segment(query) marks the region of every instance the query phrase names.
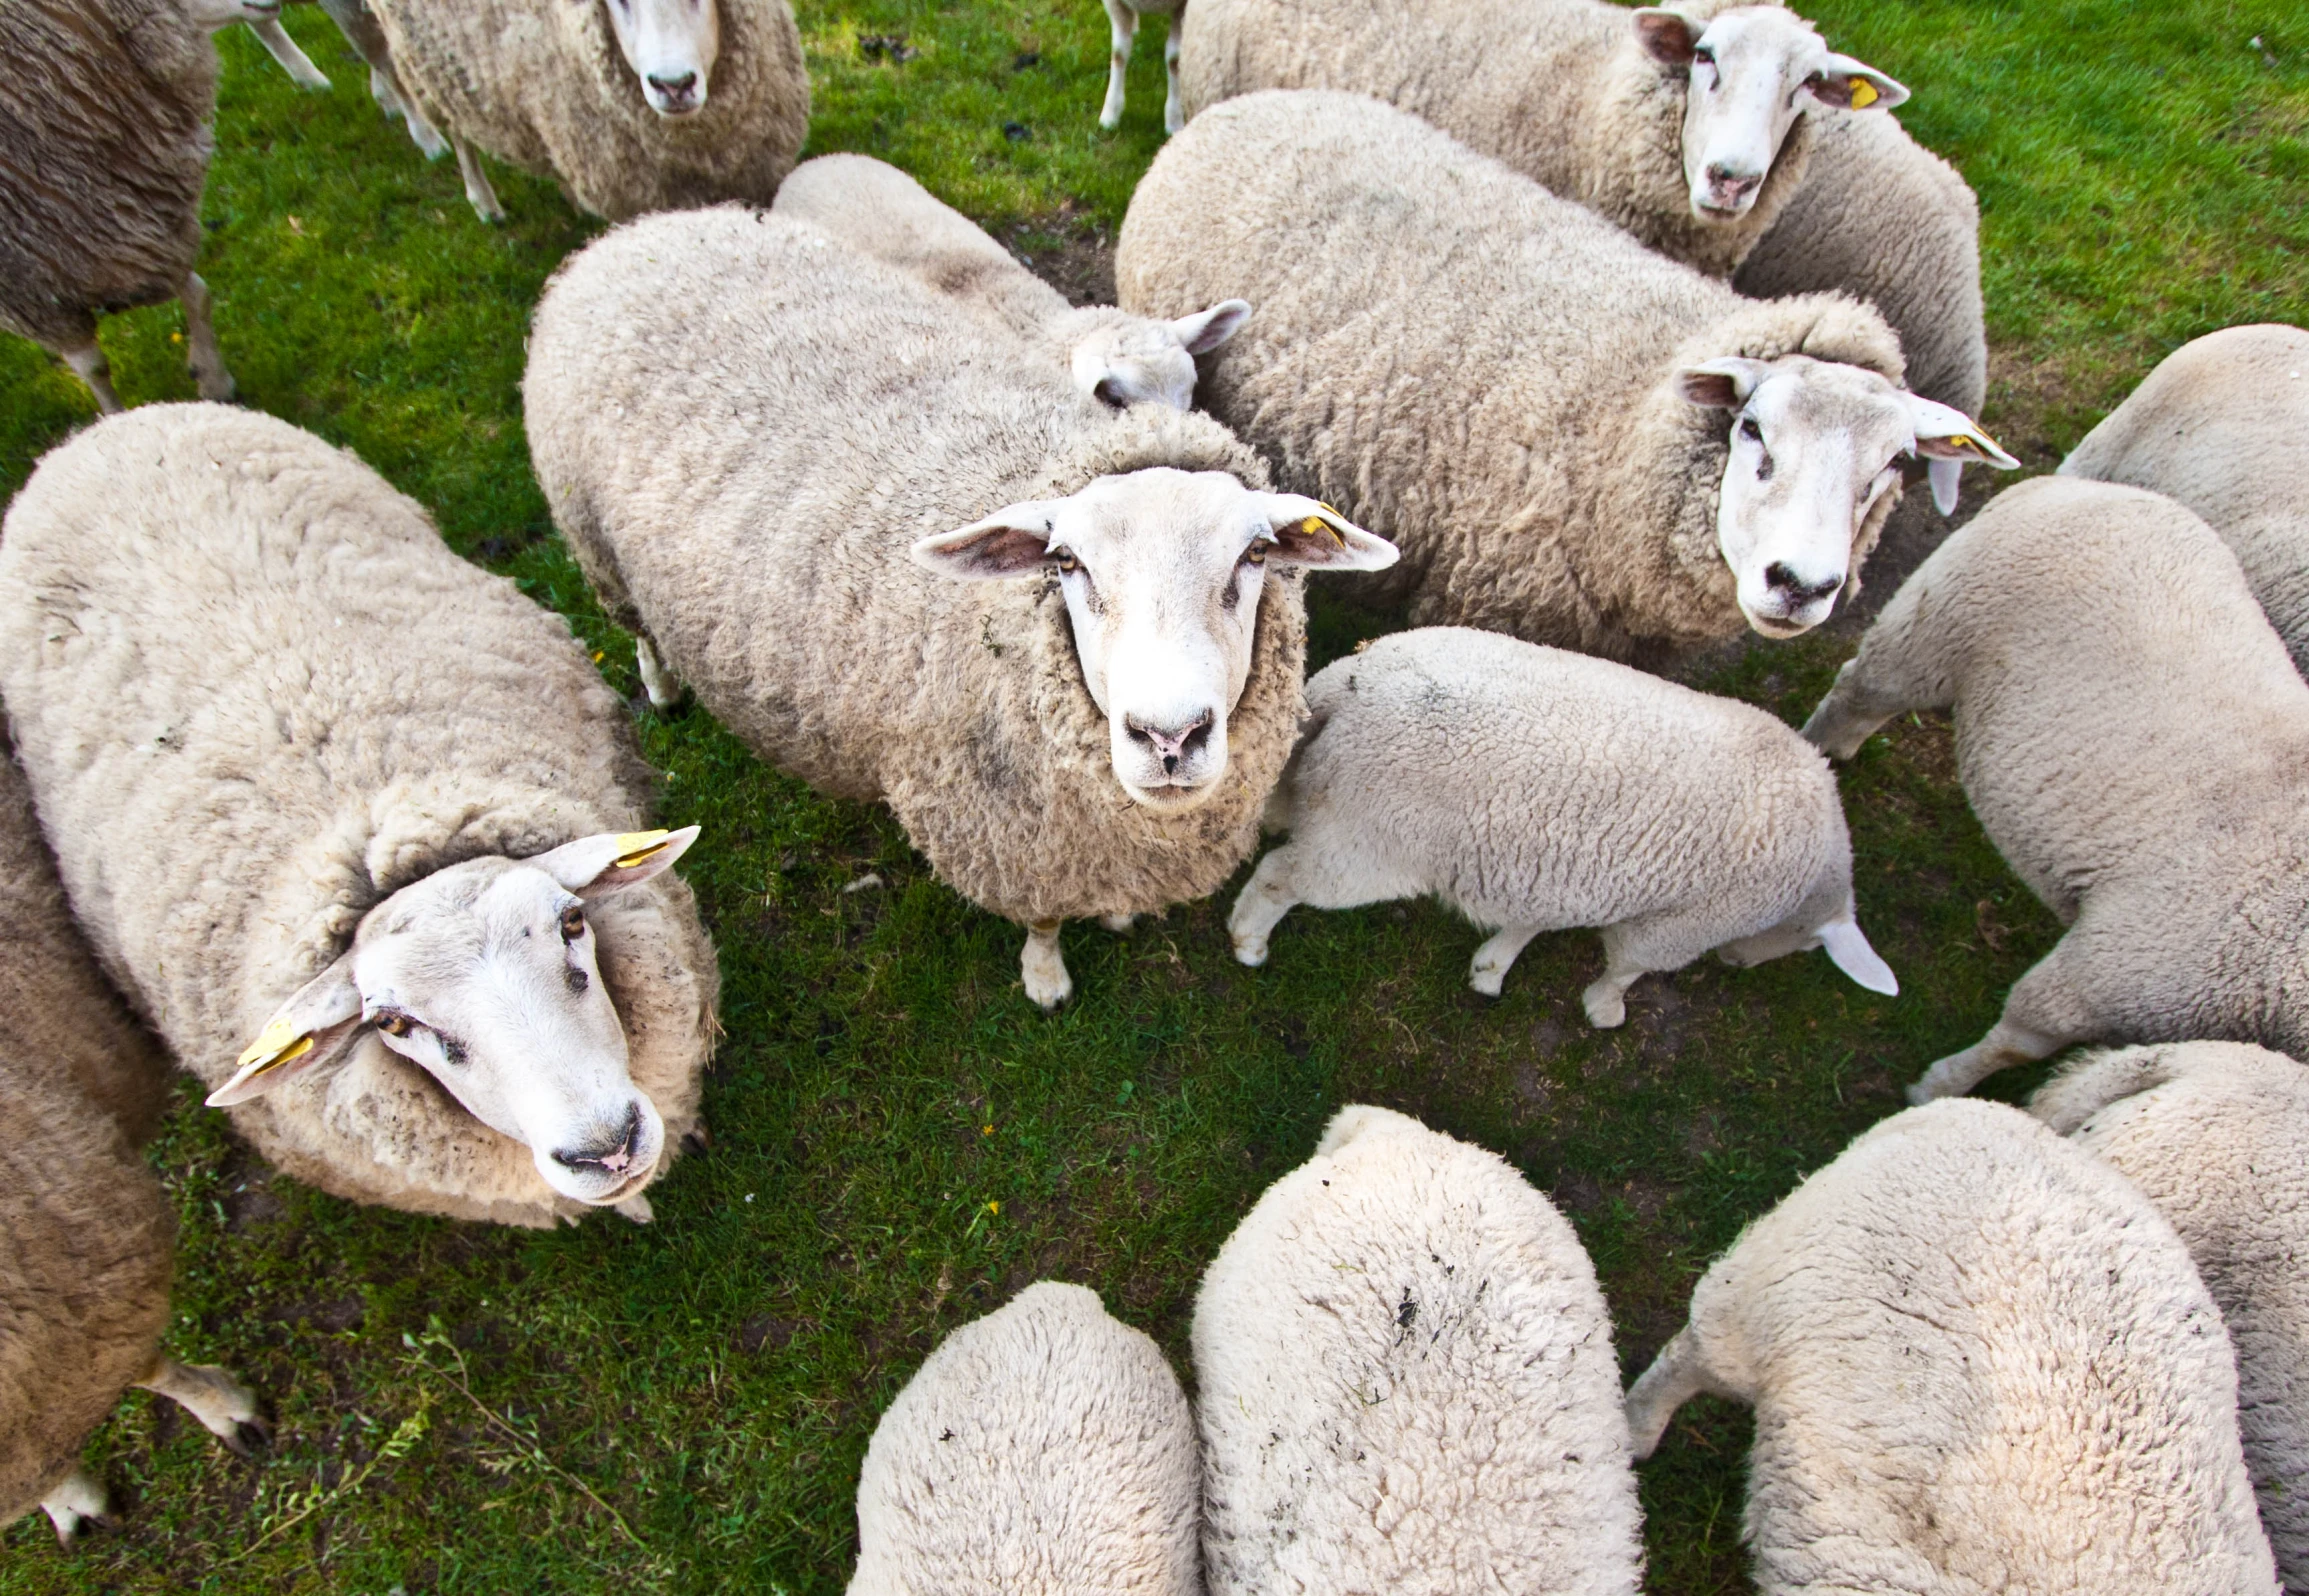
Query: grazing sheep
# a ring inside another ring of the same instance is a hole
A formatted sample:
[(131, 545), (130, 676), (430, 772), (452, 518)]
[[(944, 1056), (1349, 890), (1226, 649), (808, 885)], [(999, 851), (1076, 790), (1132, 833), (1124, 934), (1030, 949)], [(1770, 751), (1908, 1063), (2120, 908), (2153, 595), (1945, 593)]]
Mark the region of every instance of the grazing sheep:
[(835, 153), (803, 163), (782, 183), (773, 209), (950, 295), (997, 330), (1035, 344), (1085, 395), (1117, 408), (1143, 401), (1190, 409), (1196, 378), (1195, 357), (1216, 348), (1237, 330), (1252, 307), (1236, 299), (1170, 321), (1152, 321), (1105, 306), (1077, 308), (1010, 256), (994, 239), (894, 166), (865, 156)]
[(571, 204), (614, 221), (649, 211), (735, 200), (767, 204), (793, 163), (806, 132), (811, 98), (796, 25), (787, 0), (367, 0), (389, 44), (383, 70), (449, 140), (471, 204), (486, 223), (505, 216), (476, 151), (559, 181)]
[(1028, 1287), (1003, 1308), (948, 1335), (899, 1394), (874, 1430), (857, 1492), (860, 1553), (849, 1596), (1198, 1596), (1198, 1459), (1193, 1419), (1178, 1381), (1151, 1338), (1108, 1317), (1095, 1291), (1046, 1281)]
[(1752, 1405), (1756, 1414), (1744, 1532), (1761, 1592), (2135, 1596), (2274, 1596), (2276, 1585), (2239, 1446), (2231, 1341), (2173, 1228), (2123, 1179), (2011, 1107), (1946, 1101), (1880, 1123), (1741, 1235), (1695, 1288), (1690, 1319), (1627, 1394), (1627, 1417), (1637, 1456), (1649, 1456), (1678, 1406), (1703, 1391)]
[(1167, 86), (1163, 125), (1168, 134), (1182, 129), (1186, 119), (1180, 96), (1179, 63), (1186, 0), (1103, 0), (1110, 22), (1112, 44), (1108, 88), (1099, 117), (1100, 127), (1111, 130), (1118, 126), (1125, 108), (1126, 76), (1140, 17), (1147, 14), (1162, 14), (1172, 17), (1164, 52)]
[(1206, 363), (1204, 403), (1274, 460), (1285, 484), (1338, 504), (1400, 542), (1413, 591), (1412, 623), (1471, 625), (1621, 658), (1724, 641), (1747, 626), (1783, 638), (1820, 623), (1857, 572), (1898, 495), (1902, 454), (2012, 462), (1963, 414), (1903, 391), (1898, 344), (1875, 312), (1832, 295), (1761, 304), (1643, 249), (1621, 231), (1397, 109), (1343, 93), (1267, 92), (1228, 102), (1198, 117), (1159, 155), (1134, 196), (1118, 245), (1123, 306), (1153, 316), (1236, 293), (1261, 307), (1252, 324)]
[(389, 44), (381, 24), (365, 0), (318, 0), (321, 6), (369, 68), (371, 96), (388, 120), (401, 119), (417, 147), (427, 160), (436, 160), (449, 152), (449, 145), (425, 117), (412, 96), (403, 90), (393, 69)]
[(624, 712), (558, 618), (448, 551), (421, 510), (355, 459), (275, 419), (213, 406), (154, 406), (99, 424), (47, 455), (10, 509), (0, 536), (0, 689), (74, 909), (108, 971), (260, 1153), (287, 1173), (346, 1199), (538, 1227), (607, 1203), (645, 1219), (648, 1186), (692, 1125), (714, 1026), (715, 963), (688, 889), (665, 870), (697, 833), (642, 832), (649, 786)]
[(1909, 1093), (1914, 1102), (1964, 1092), (1991, 1073), (2084, 1042), (2145, 1042), (2208, 1038), (2251, 1041), (2297, 1053), (2309, 1044), (2302, 929), (2309, 920), (2309, 786), (2309, 694), (2221, 541), (2184, 507), (2141, 490), (2049, 477), (2011, 488), (1938, 548), (1891, 599), (1804, 728), (1806, 738), (1841, 761), (1889, 718), (1921, 709), (1952, 708), (1959, 775), (1975, 814), (2012, 869), (2070, 927), (2057, 946), (2013, 986), (1996, 1026), (1976, 1045), (1936, 1062)]
[(1378, 96), (1627, 230), (1650, 248), (1716, 277), (1728, 276), (1795, 195), (1812, 160), (1812, 108), (1887, 110), (1909, 97), (1906, 88), (1862, 62), (1829, 51), (1811, 24), (1780, 5), (1705, 0), (1633, 10), (1593, 0), (1197, 0), (1186, 24), (1179, 71), (1189, 118), (1226, 99), (1273, 87), (1340, 90)]
[(2291, 1592), (2309, 1592), (2309, 1280), (2309, 1069), (2282, 1055), (2235, 1043), (2190, 1042), (2086, 1054), (2068, 1065), (2031, 1099), (2030, 1112), (2117, 1168), (2174, 1224), (2225, 1321), (2238, 1361), (2240, 1439), (2282, 1580)]
[(1433, 1596), (1481, 1590), (1632, 1596), (1640, 1573), (1639, 1513), (1622, 1417), (1609, 1317), (1591, 1263), (1565, 1219), (1504, 1160), (1385, 1109), (1350, 1105), (1334, 1117), (1310, 1161), (1274, 1183), (1228, 1240), (1202, 1281), (1192, 1327), (1204, 1472), (1204, 1561), (1211, 1596), (1380, 1591)]
[(2236, 555), (2248, 583), (2300, 669), (2309, 675), (2309, 332), (2282, 323), (2228, 328), (2190, 342), (2165, 359), (2120, 406), (2091, 431), (2061, 466), (2060, 474), (2144, 487), (2177, 500), (2206, 521)]
[(525, 389), (531, 457), (556, 521), (611, 614), (640, 635), (653, 696), (668, 693), (667, 664), (755, 752), (832, 796), (885, 800), (942, 879), (984, 907), (1030, 928), (1021, 968), (1026, 995), (1048, 1009), (1072, 991), (1058, 943), (1062, 919), (1097, 915), (1113, 924), (1213, 892), (1254, 848), (1260, 810), (1289, 753), (1303, 702), (1303, 568), (1381, 569), (1396, 551), (1308, 499), (1266, 492), (1259, 459), (1209, 418), (1145, 404), (1114, 413), (1056, 383), (1030, 349), (987, 342), (967, 314), (920, 282), (783, 217), (727, 207), (647, 218), (601, 238), (560, 270), (535, 313)]
[(1263, 965), (1274, 925), (1298, 902), (1332, 909), (1430, 893), (1494, 933), (1474, 955), (1470, 986), (1497, 997), (1507, 970), (1535, 934), (1574, 927), (1602, 926), (1607, 968), (1581, 999), (1592, 1025), (1621, 1025), (1627, 988), (1645, 972), (1675, 970), (1713, 948), (1742, 965), (1821, 946), (1858, 985), (1890, 996), (1898, 986), (1855, 922), (1849, 839), (1834, 777), (1816, 751), (1769, 713), (1617, 665), (1474, 630), (1440, 628), (1389, 635), (1326, 668), (1307, 684), (1311, 723), (1276, 795), (1291, 841), (1267, 854), (1235, 903), (1229, 923), (1238, 960)]

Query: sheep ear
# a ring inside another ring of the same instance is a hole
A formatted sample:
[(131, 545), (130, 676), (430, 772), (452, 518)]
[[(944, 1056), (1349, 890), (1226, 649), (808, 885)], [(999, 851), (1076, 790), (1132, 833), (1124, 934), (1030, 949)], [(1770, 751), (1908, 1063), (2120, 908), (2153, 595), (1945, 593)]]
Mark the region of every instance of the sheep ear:
[(1638, 40), (1649, 56), (1663, 66), (1688, 66), (1693, 59), (1698, 33), (1689, 19), (1674, 11), (1656, 7), (1643, 7), (1632, 12), (1632, 21)]
[(584, 899), (592, 901), (641, 884), (668, 870), (697, 839), (701, 828), (693, 826), (674, 831), (659, 830), (618, 834), (598, 834), (576, 840), (524, 861), (550, 875), (560, 886)]
[(1973, 461), (2007, 469), (2019, 468), (2020, 462), (2002, 449), (1972, 419), (1954, 408), (1912, 393), (1904, 396), (1912, 419), (1916, 452), (1930, 460)]
[(1743, 406), (1770, 369), (1767, 362), (1740, 357), (1723, 357), (1679, 370), (1675, 377), (1682, 397), (1694, 405), (1716, 409), (1736, 409)]
[(1000, 580), (1035, 574), (1048, 564), (1058, 508), (1057, 502), (1033, 501), (1012, 505), (972, 525), (921, 539), (912, 545), (909, 556), (921, 567), (954, 580)]
[(301, 988), (267, 1022), (254, 1042), (239, 1056), (237, 1073), (205, 1099), (208, 1106), (221, 1107), (249, 1100), (335, 1060), (351, 1040), (361, 1021), (362, 1000), (353, 978), (353, 955), (349, 951)]
[(1823, 69), (1808, 80), (1804, 88), (1822, 104), (1849, 110), (1890, 110), (1911, 98), (1905, 86), (1863, 62), (1830, 52)]
[(1897, 980), (1889, 966), (1871, 946), (1856, 923), (1851, 920), (1839, 920), (1822, 927), (1820, 931), (1823, 947), (1836, 967), (1864, 989), (1888, 996), (1898, 995)]
[(1199, 356), (1215, 349), (1234, 336), (1251, 314), (1252, 306), (1241, 299), (1230, 299), (1199, 312), (1173, 320), (1169, 326), (1189, 354)]
[(1375, 571), (1393, 566), (1401, 556), (1396, 545), (1354, 525), (1329, 506), (1303, 496), (1288, 494), (1257, 494), (1259, 512), (1267, 518), (1272, 546), (1268, 557), (1274, 564), (1310, 568)]

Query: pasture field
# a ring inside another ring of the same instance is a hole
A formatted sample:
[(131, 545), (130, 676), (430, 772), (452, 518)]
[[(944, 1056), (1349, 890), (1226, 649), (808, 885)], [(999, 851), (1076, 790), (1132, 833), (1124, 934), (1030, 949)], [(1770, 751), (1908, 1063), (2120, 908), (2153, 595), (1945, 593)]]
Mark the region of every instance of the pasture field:
[[(1303, 1159), (1337, 1105), (1377, 1100), (1508, 1155), (1569, 1214), (1597, 1262), (1631, 1371), (1679, 1324), (1692, 1279), (1740, 1227), (1879, 1117), (1928, 1061), (1976, 1038), (2058, 929), (1983, 840), (1956, 785), (1945, 722), (1902, 723), (1845, 774), (1863, 924), (1903, 982), (1897, 1000), (1867, 995), (1810, 955), (1739, 973), (1711, 964), (1637, 986), (1624, 1031), (1591, 1033), (1576, 1002), (1600, 955), (1589, 933), (1535, 942), (1493, 1003), (1463, 984), (1478, 934), (1428, 904), (1292, 915), (1261, 972), (1230, 960), (1222, 895), (1117, 938), (1085, 923), (1066, 933), (1078, 1000), (1045, 1019), (1017, 991), (1019, 935), (938, 886), (883, 812), (821, 799), (763, 766), (696, 710), (636, 717), (672, 823), (706, 828), (686, 863), (722, 953), (727, 1034), (706, 1096), (714, 1144), (659, 1185), (650, 1228), (605, 1215), (554, 1234), (488, 1229), (352, 1207), (267, 1174), (187, 1085), (153, 1154), (183, 1222), (173, 1351), (231, 1365), (261, 1391), (278, 1433), (255, 1463), (233, 1460), (168, 1403), (133, 1394), (88, 1452), (117, 1495), (121, 1527), (60, 1552), (37, 1514), (4, 1532), (0, 1592), (839, 1592), (852, 1563), (855, 1473), (876, 1416), (941, 1335), (1043, 1276), (1087, 1282), (1180, 1363), (1198, 1273), (1264, 1185)], [(1981, 197), (1995, 375), (1983, 422), (2034, 471), (2046, 469), (2161, 356), (2193, 335), (2243, 320), (2309, 321), (2309, 20), (2278, 0), (1823, 0), (1810, 8), (1836, 44), (1909, 83), (1908, 127), (1961, 166)], [(434, 510), (453, 547), (569, 615), (620, 692), (638, 693), (631, 643), (605, 621), (557, 539), (529, 471), (518, 405), (526, 318), (549, 272), (596, 231), (547, 184), (496, 168), (510, 223), (482, 228), (447, 163), (428, 166), (368, 102), (364, 73), (316, 9), (289, 24), (336, 87), (301, 95), (242, 30), (229, 35), (203, 270), (243, 400), (348, 446)], [(1107, 26), (1091, 0), (805, 0), (799, 8), (817, 97), (810, 152), (857, 149), (898, 161), (1079, 293), (1098, 284), (1133, 183), (1160, 144), (1162, 21), (1142, 30), (1123, 129), (1097, 130)], [(1689, 1407), (1643, 1475), (1652, 1589), (1687, 1596), (1747, 1589), (1737, 1537), (1748, 1419), (1725, 1403)], [(29, 344), (0, 338), (0, 496), (91, 412), (84, 391)], [(1711, 663), (1698, 679), (1801, 721), (1854, 641), (1851, 627)], [(190, 398), (175, 307), (114, 318), (103, 335), (128, 402)], [(1344, 587), (1316, 595), (1316, 663), (1401, 620), (1352, 607)]]

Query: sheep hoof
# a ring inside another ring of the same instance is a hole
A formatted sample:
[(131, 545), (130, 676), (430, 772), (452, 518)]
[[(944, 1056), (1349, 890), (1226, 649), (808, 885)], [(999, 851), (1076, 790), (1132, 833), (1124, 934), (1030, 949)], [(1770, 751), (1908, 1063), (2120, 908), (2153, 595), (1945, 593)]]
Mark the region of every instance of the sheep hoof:
[(1496, 967), (1477, 966), (1471, 971), (1469, 986), (1476, 993), (1488, 998), (1497, 998), (1502, 994), (1504, 975), (1504, 970)]
[(1624, 994), (1615, 988), (1599, 982), (1582, 994), (1583, 1009), (1592, 1027), (1599, 1029), (1616, 1028), (1624, 1024), (1626, 1017)]
[(1100, 923), (1103, 928), (1116, 935), (1129, 935), (1135, 927), (1138, 915), (1125, 913), (1100, 916)]
[(685, 1150), (698, 1155), (710, 1153), (713, 1145), (709, 1129), (702, 1122), (687, 1131), (682, 1138), (682, 1144)]
[(630, 1221), (639, 1224), (650, 1224), (654, 1219), (654, 1210), (646, 1195), (637, 1194), (613, 1205), (614, 1211)]
[(270, 1449), (273, 1439), (272, 1425), (260, 1416), (252, 1416), (238, 1421), (234, 1439), (239, 1443), (241, 1456), (252, 1456), (254, 1451)]
[(221, 368), (195, 367), (193, 373), (197, 391), (203, 400), (221, 403), (233, 401), (237, 393), (237, 383), (228, 371)]
[(1048, 932), (1036, 931), (1030, 934), (1021, 958), (1021, 982), (1026, 995), (1046, 1013), (1054, 1011), (1073, 994), (1073, 984), (1058, 943), (1057, 929), (1054, 924)]
[(1268, 960), (1270, 949), (1267, 940), (1236, 939), (1233, 944), (1234, 957), (1243, 965), (1254, 968), (1262, 967)]

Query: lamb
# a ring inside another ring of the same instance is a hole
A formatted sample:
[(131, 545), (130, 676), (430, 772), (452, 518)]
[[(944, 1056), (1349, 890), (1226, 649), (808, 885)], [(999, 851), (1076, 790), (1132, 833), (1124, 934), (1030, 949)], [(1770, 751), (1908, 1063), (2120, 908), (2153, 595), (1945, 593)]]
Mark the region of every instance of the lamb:
[(1966, 1091), (1993, 1072), (2084, 1042), (2251, 1041), (2298, 1054), (2309, 1042), (2309, 1000), (2300, 928), (2309, 918), (2309, 786), (2309, 694), (2226, 547), (2180, 504), (2140, 490), (2054, 477), (2011, 488), (1934, 552), (1892, 598), (1803, 730), (1834, 759), (1850, 759), (1879, 724), (1914, 710), (1952, 708), (1960, 779), (1977, 817), (2010, 866), (2069, 928), (2051, 952), (2017, 981), (1986, 1038), (1934, 1064), (1909, 1091), (1913, 1102)]
[(930, 1596), (937, 1592), (1054, 1596), (1198, 1596), (1198, 1461), (1193, 1419), (1178, 1381), (1151, 1338), (1108, 1317), (1095, 1291), (1047, 1281), (1028, 1287), (1002, 1309), (947, 1336), (904, 1388), (877, 1425), (864, 1461), (858, 1496), (860, 1555), (849, 1596)]
[(2004, 1104), (1953, 1100), (1902, 1113), (1877, 1125), (1740, 1236), (1695, 1288), (1690, 1320), (1627, 1393), (1627, 1419), (1638, 1457), (1650, 1456), (1678, 1405), (1703, 1391), (1753, 1405), (1755, 1426), (1744, 1527), (1759, 1591), (1965, 1596), (1994, 1590), (2108, 1596), (2233, 1596), (2277, 1591), (2239, 1445), (2231, 1342), (2175, 1231), (2121, 1176)]
[(1033, 342), (1085, 394), (1117, 408), (1141, 401), (1191, 408), (1196, 377), (1195, 357), (1214, 349), (1237, 331), (1252, 307), (1232, 299), (1171, 321), (1152, 321), (1105, 306), (1077, 308), (1010, 256), (994, 239), (897, 168), (869, 157), (835, 153), (803, 163), (782, 184), (772, 211), (804, 223), (953, 297), (997, 331)]
[(1467, 624), (1621, 659), (1678, 653), (1754, 630), (1781, 639), (1817, 625), (1856, 575), (1899, 493), (1899, 457), (1909, 453), (2015, 464), (1965, 415), (1902, 390), (1898, 343), (1874, 311), (1832, 295), (1759, 304), (1641, 247), (1614, 227), (1399, 110), (1349, 94), (1273, 91), (1228, 102), (1199, 116), (1161, 152), (1135, 194), (1119, 240), (1118, 276), (1124, 308), (1153, 316), (1238, 293), (1261, 311), (1204, 369), (1203, 402), (1276, 461), (1283, 481), (1387, 531), (1404, 549), (1413, 624)]
[(2059, 469), (2062, 475), (2121, 483), (2152, 490), (2176, 499), (2205, 520), (2236, 555), (2248, 583), (2300, 669), (2309, 675), (2309, 331), (2278, 323), (2223, 329), (2187, 344), (2163, 361), (2130, 397), (2086, 436)]
[(1210, 1596), (1389, 1591), (1419, 1596), (1479, 1590), (1633, 1596), (1640, 1574), (1639, 1515), (1606, 1307), (1588, 1257), (1565, 1219), (1504, 1160), (1382, 1108), (1350, 1105), (1331, 1121), (1310, 1161), (1271, 1186), (1227, 1242), (1202, 1281), (1191, 1326), (1204, 1465), (1204, 1561)]
[(709, 710), (761, 756), (832, 796), (885, 801), (943, 881), (1029, 932), (1020, 967), (1025, 994), (1047, 1010), (1072, 992), (1058, 938), (1063, 919), (1095, 915), (1124, 930), (1133, 916), (1209, 894), (1253, 851), (1260, 810), (1289, 753), (1303, 703), (1303, 569), (1381, 569), (1395, 549), (1309, 499), (1269, 492), (1259, 458), (1209, 418), (1145, 404), (1115, 413), (1056, 382), (1029, 348), (985, 341), (968, 314), (918, 281), (781, 216), (725, 207), (646, 218), (602, 237), (560, 269), (534, 317), (524, 404), (534, 467), (555, 520), (612, 617), (636, 633), (654, 697), (686, 678)]
[(1898, 984), (1855, 923), (1849, 839), (1833, 776), (1816, 751), (1769, 713), (1617, 665), (1470, 629), (1436, 628), (1389, 635), (1320, 671), (1307, 685), (1310, 725), (1276, 795), (1291, 841), (1265, 855), (1228, 920), (1238, 960), (1263, 965), (1274, 924), (1301, 901), (1332, 909), (1431, 892), (1493, 934), (1474, 955), (1469, 985), (1497, 997), (1507, 970), (1535, 934), (1576, 926), (1602, 926), (1607, 969), (1582, 995), (1591, 1025), (1621, 1025), (1627, 988), (1646, 971), (1678, 969), (1712, 948), (1739, 965), (1825, 945), (1835, 964), (1865, 989), (1894, 995)]
[(605, 1205), (647, 1219), (646, 1191), (696, 1122), (700, 1078), (715, 1031), (716, 965), (689, 890), (666, 871), (697, 833), (643, 831), (649, 786), (622, 704), (601, 682), (562, 620), (449, 552), (422, 511), (357, 460), (282, 422), (221, 407), (169, 404), (100, 423), (45, 456), (0, 528), (0, 688), (74, 911), (107, 971), (262, 1156), (286, 1173), (351, 1201), (537, 1227)]
[(1103, 0), (1110, 22), (1112, 45), (1108, 88), (1098, 120), (1101, 127), (1111, 131), (1118, 126), (1125, 108), (1126, 78), (1140, 16), (1147, 14), (1160, 14), (1172, 17), (1164, 52), (1167, 86), (1164, 116), (1165, 133), (1176, 133), (1185, 125), (1186, 115), (1181, 102), (1179, 67), (1185, 0)]
[(2309, 1591), (2309, 1359), (2309, 1069), (2279, 1054), (2235, 1043), (2189, 1042), (2086, 1054), (2068, 1065), (2030, 1100), (2031, 1113), (2115, 1167), (2144, 1193), (2179, 1233), (2226, 1324), (2238, 1361), (2240, 1439), (2282, 1580), (2291, 1593)]
[(811, 98), (796, 25), (787, 0), (368, 0), (389, 46), (384, 69), (454, 148), (469, 201), (485, 223), (505, 216), (476, 150), (558, 181), (573, 205), (613, 221), (656, 210), (740, 200), (766, 205), (793, 164), (806, 132)]

